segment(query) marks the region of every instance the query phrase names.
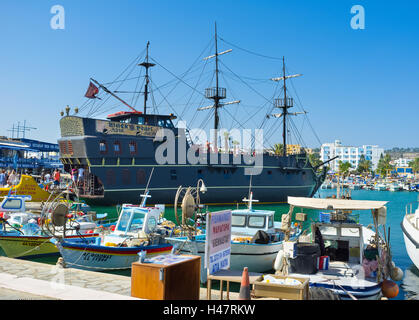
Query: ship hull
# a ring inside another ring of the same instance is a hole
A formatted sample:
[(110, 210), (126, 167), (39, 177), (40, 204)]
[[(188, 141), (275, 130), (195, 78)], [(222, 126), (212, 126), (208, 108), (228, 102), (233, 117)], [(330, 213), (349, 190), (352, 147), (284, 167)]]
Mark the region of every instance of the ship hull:
[[(277, 156), (267, 153), (254, 155), (229, 152), (216, 154), (201, 150), (194, 164), (190, 163), (189, 153), (191, 145), (181, 141), (181, 132), (177, 129), (173, 129), (177, 137), (173, 147), (173, 159), (163, 162), (155, 160), (162, 143), (155, 139), (155, 132), (159, 127), (146, 127), (150, 132), (137, 125), (138, 133), (133, 135), (129, 127), (117, 122), (67, 116), (60, 120), (62, 137), (59, 141), (61, 157), (65, 170), (69, 172), (75, 167), (84, 167), (86, 175), (79, 183), (79, 194), (81, 199), (94, 206), (107, 206), (128, 203), (139, 203), (146, 187), (152, 196), (148, 203), (173, 205), (178, 186), (195, 187), (202, 178), (208, 191), (200, 195), (202, 203), (215, 204), (228, 204), (240, 202), (248, 194), (250, 185), (255, 197), (262, 203), (278, 203), (287, 202), (287, 196), (312, 197), (325, 179), (325, 171), (320, 175), (311, 165), (306, 154), (282, 156)], [(103, 130), (104, 126), (110, 130), (105, 134)]]
[[(200, 194), (202, 203), (221, 204), (228, 204), (240, 202), (249, 193), (250, 176), (245, 175), (243, 168), (232, 169), (228, 168), (224, 169), (207, 167), (194, 168), (173, 166), (163, 167), (156, 166), (148, 188), (152, 197), (148, 202), (173, 205), (178, 186), (196, 186), (199, 179), (203, 180), (207, 189), (206, 194)], [(305, 197), (310, 197), (316, 192), (318, 188), (313, 171), (309, 169), (287, 170), (276, 168), (274, 169), (263, 169), (261, 174), (257, 176), (252, 176), (252, 190), (255, 196), (260, 202), (269, 203), (286, 203), (288, 196)], [(147, 185), (131, 183), (110, 185), (105, 182), (103, 195), (97, 196), (80, 196), (90, 205), (113, 205), (125, 203), (138, 203), (141, 199), (140, 195), (144, 193)], [(115, 167), (111, 168), (116, 177), (124, 175), (123, 170), (130, 172), (130, 176), (135, 176), (136, 171), (143, 169), (148, 177), (151, 168), (144, 169), (132, 166), (121, 168)], [(106, 173), (109, 168), (91, 168), (92, 173), (99, 177), (102, 181), (106, 181)], [(176, 180), (169, 172), (176, 170)], [(202, 174), (197, 173), (200, 169)]]

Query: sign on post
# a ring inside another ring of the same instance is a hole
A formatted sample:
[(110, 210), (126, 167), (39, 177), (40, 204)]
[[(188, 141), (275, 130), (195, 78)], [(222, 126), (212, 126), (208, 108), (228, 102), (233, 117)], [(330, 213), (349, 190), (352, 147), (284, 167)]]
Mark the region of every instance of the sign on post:
[(230, 266), (231, 242), (231, 210), (226, 210), (208, 214), (206, 231), (205, 266), (208, 270), (208, 274), (213, 274), (222, 269), (228, 269)]

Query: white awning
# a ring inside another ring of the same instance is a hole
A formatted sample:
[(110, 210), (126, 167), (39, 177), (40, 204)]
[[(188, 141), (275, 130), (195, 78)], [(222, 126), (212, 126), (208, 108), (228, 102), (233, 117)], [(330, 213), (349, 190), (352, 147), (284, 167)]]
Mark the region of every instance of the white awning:
[(288, 204), (298, 207), (325, 210), (366, 210), (379, 209), (385, 207), (388, 201), (375, 201), (357, 200), (335, 199), (309, 198), (301, 197), (288, 197)]

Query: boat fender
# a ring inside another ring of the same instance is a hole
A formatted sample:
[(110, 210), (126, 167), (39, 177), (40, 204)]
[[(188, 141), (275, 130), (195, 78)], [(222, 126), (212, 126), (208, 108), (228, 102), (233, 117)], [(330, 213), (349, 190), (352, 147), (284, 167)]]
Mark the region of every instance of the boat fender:
[(283, 264), (284, 251), (283, 250), (279, 250), (277, 254), (276, 258), (274, 262), (273, 268), (277, 271), (282, 270)]
[(390, 275), (392, 280), (395, 281), (401, 281), (403, 278), (404, 273), (403, 272), (399, 267), (395, 267), (391, 269), (391, 271)]
[(381, 288), (383, 296), (390, 299), (393, 298), (397, 297), (398, 293), (399, 293), (399, 289), (398, 285), (394, 282), (389, 280), (384, 280), (381, 285)]

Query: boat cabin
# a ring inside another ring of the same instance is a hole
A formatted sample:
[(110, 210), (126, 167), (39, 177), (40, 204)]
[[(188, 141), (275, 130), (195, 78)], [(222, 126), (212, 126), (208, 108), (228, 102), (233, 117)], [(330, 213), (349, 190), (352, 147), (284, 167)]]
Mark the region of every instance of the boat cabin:
[(139, 111), (135, 112), (131, 112), (121, 111), (107, 116), (107, 119), (114, 122), (118, 122), (122, 123), (140, 125), (145, 125), (156, 126), (170, 129), (174, 129), (175, 127), (172, 121), (177, 118), (173, 114), (167, 115), (145, 114)]
[(274, 221), (274, 217), (275, 211), (263, 210), (255, 210), (244, 209), (240, 210), (232, 210), (232, 228), (231, 230), (233, 235), (242, 235), (251, 236), (255, 235), (257, 231), (261, 230), (269, 234), (276, 233)]
[(360, 213), (365, 210), (371, 210), (375, 226), (385, 226), (386, 210), (384, 205), (388, 202), (333, 199), (322, 199), (306, 198), (288, 197), (288, 203), (293, 207), (326, 210), (325, 212), (320, 212), (318, 221), (311, 223), (311, 235), (312, 241), (319, 244), (322, 256), (329, 256), (331, 264), (335, 261), (358, 265), (363, 263), (364, 258), (375, 261), (378, 251), (369, 248), (369, 243), (378, 236), (377, 231), (365, 227), (359, 223), (359, 214), (354, 214), (353, 211), (359, 210)]
[(157, 205), (154, 207), (144, 207), (140, 205), (123, 204), (114, 232), (108, 236), (106, 242), (111, 242), (117, 244), (121, 243), (128, 238), (145, 238), (147, 234), (152, 233), (156, 229), (160, 219), (161, 214), (164, 210), (164, 205)]
[(31, 196), (13, 195), (7, 195), (9, 196), (5, 196), (3, 200), (0, 204), (0, 211), (3, 212), (25, 212), (26, 210), (25, 201), (29, 201), (33, 198)]

